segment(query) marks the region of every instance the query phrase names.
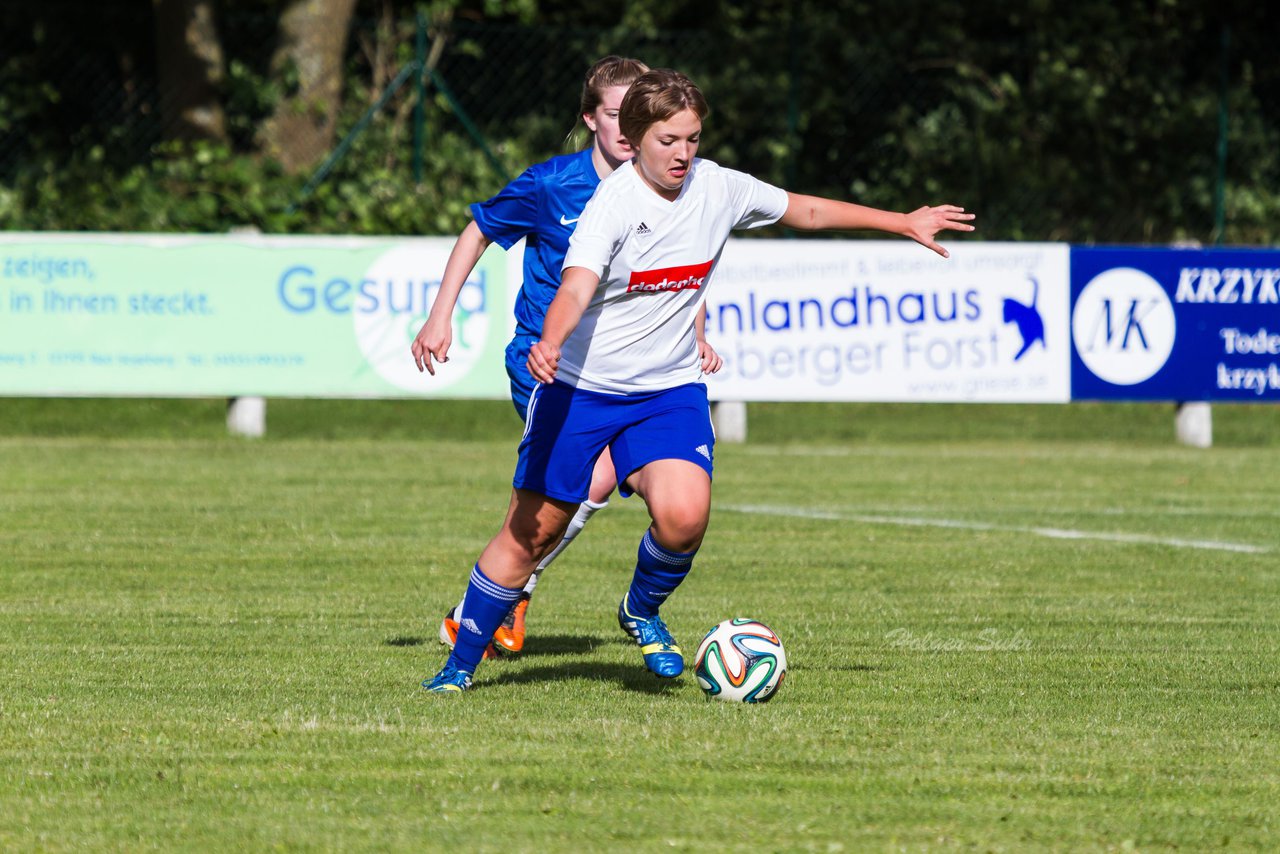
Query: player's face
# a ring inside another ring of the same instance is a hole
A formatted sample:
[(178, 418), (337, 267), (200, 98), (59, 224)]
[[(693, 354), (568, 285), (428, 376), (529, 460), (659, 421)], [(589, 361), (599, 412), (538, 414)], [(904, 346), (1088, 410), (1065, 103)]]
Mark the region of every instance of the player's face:
[(592, 113), (583, 115), (584, 122), (595, 134), (594, 144), (611, 169), (615, 169), (623, 163), (631, 159), (634, 152), (626, 139), (622, 135), (617, 121), (621, 103), (629, 87), (624, 85), (607, 88), (603, 91), (600, 103)]
[(657, 122), (650, 126), (640, 141), (636, 157), (636, 169), (647, 185), (665, 199), (674, 201), (683, 185), (699, 146), (701, 128), (701, 121), (695, 112), (687, 108), (666, 120)]

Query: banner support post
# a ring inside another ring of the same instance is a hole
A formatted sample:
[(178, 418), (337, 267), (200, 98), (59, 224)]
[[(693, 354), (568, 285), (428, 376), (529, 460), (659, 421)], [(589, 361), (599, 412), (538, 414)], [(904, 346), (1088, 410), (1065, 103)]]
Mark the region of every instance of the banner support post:
[(1177, 406), (1175, 426), (1177, 440), (1183, 444), (1199, 448), (1208, 448), (1212, 446), (1212, 412), (1210, 402), (1180, 402)]
[(266, 410), (266, 399), (261, 396), (229, 397), (227, 411), (227, 427), (230, 434), (251, 438), (262, 438), (265, 434)]
[(747, 435), (747, 407), (745, 402), (739, 401), (719, 401), (711, 403), (711, 416), (717, 442), (741, 443), (746, 441)]

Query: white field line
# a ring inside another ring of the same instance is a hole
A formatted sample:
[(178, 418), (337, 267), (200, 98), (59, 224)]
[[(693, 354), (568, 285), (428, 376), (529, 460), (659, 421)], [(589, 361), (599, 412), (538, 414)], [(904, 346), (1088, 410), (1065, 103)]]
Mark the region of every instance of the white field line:
[(1094, 532), (1045, 527), (1015, 526), (934, 518), (893, 516), (846, 513), (805, 508), (774, 505), (733, 505), (717, 504), (715, 509), (748, 514), (837, 521), (849, 521), (869, 524), (943, 528), (976, 531), (988, 531), (1029, 534), (1054, 539), (1091, 540), (1131, 544), (1159, 545), (1177, 548), (1223, 551), (1252, 554), (1266, 554), (1272, 551), (1271, 547), (1209, 540), (1193, 540), (1126, 533)]

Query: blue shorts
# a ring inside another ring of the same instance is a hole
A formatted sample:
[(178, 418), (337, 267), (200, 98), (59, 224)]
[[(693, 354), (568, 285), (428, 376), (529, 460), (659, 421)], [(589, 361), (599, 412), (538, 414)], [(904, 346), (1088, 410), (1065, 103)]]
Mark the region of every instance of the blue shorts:
[(512, 401), (520, 418), (525, 421), (530, 396), (538, 384), (529, 371), (527, 365), (528, 354), (533, 344), (540, 340), (540, 335), (518, 335), (514, 337), (505, 350), (506, 370), (509, 377)]
[(693, 383), (659, 391), (620, 395), (581, 390), (560, 382), (534, 388), (513, 483), (516, 488), (533, 491), (557, 500), (578, 503), (587, 499), (595, 461), (606, 447), (610, 447), (621, 496), (632, 494), (622, 486), (628, 476), (650, 462), (668, 459), (686, 460), (699, 466), (712, 476), (715, 441), (705, 384)]

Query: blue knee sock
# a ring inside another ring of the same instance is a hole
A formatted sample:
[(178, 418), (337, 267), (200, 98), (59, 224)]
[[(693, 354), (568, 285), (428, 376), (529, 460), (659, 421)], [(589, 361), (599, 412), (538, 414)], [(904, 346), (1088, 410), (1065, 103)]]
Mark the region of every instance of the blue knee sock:
[(509, 588), (499, 585), (488, 578), (477, 563), (474, 567), (464, 599), (465, 605), (454, 648), (448, 660), (459, 670), (474, 673), (493, 635), (522, 591), (523, 587)]
[(657, 615), (659, 609), (668, 596), (678, 587), (690, 570), (696, 551), (681, 553), (669, 551), (657, 543), (650, 530), (646, 532), (639, 546), (637, 564), (626, 599), (627, 611), (633, 616), (648, 620)]

